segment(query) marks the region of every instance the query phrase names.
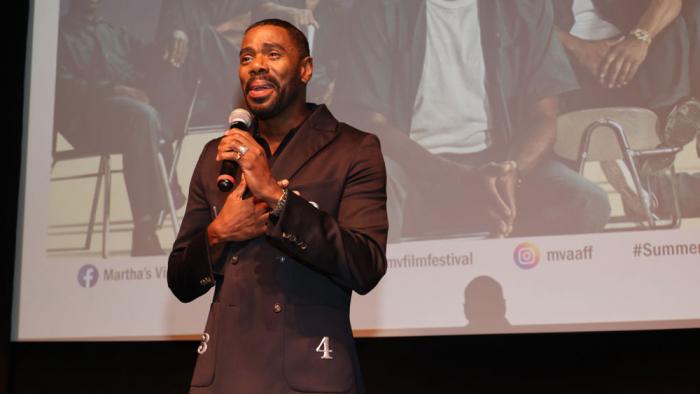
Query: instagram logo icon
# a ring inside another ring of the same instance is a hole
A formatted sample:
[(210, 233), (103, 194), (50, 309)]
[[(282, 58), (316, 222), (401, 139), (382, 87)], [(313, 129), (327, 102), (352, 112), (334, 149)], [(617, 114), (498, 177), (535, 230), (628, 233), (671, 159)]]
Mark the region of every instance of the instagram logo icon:
[(513, 256), (515, 263), (520, 267), (524, 269), (529, 269), (535, 267), (538, 263), (540, 259), (540, 252), (538, 248), (532, 243), (525, 242), (520, 244), (515, 248)]

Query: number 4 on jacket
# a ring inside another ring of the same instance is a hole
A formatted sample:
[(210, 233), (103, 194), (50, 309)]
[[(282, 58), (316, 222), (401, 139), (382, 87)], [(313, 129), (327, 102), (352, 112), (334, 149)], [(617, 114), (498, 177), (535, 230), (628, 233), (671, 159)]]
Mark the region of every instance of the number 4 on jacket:
[(329, 337), (325, 336), (321, 341), (317, 347), (315, 352), (323, 353), (323, 354), (320, 359), (333, 359), (333, 357), (329, 354), (334, 351), (330, 348), (330, 342)]

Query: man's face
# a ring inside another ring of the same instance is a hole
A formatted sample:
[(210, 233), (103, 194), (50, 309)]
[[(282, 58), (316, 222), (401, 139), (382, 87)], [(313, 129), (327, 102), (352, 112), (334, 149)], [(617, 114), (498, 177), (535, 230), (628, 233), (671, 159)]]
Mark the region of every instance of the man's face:
[(253, 114), (261, 119), (266, 119), (276, 116), (296, 100), (305, 98), (303, 93), (311, 76), (311, 61), (308, 57), (301, 59), (299, 50), (285, 29), (277, 26), (263, 25), (252, 29), (243, 38), (240, 54), (239, 76), (246, 103)]

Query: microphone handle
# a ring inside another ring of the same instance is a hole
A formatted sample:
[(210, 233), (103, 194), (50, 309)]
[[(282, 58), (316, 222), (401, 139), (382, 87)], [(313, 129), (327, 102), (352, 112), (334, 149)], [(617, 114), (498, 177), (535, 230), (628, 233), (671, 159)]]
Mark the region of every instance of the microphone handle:
[(237, 166), (236, 162), (229, 160), (223, 160), (221, 166), (220, 174), (217, 179), (217, 185), (218, 189), (222, 192), (229, 192), (234, 189), (235, 184), (235, 180), (234, 176)]
[[(217, 179), (217, 185), (218, 189), (222, 192), (230, 192), (234, 187), (236, 182), (234, 176), (238, 165), (235, 161), (227, 160), (222, 161), (222, 162), (218, 178)], [(240, 130), (248, 131), (248, 125), (240, 121), (236, 121), (230, 124), (229, 130), (235, 128), (242, 129)]]

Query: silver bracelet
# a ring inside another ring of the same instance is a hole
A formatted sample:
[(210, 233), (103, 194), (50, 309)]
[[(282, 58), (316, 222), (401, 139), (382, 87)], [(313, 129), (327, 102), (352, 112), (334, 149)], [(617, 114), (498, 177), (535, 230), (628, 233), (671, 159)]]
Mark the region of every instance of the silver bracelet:
[(286, 206), (289, 192), (287, 188), (283, 188), (283, 193), (273, 210), (270, 213), (271, 216), (279, 217), (284, 210)]

